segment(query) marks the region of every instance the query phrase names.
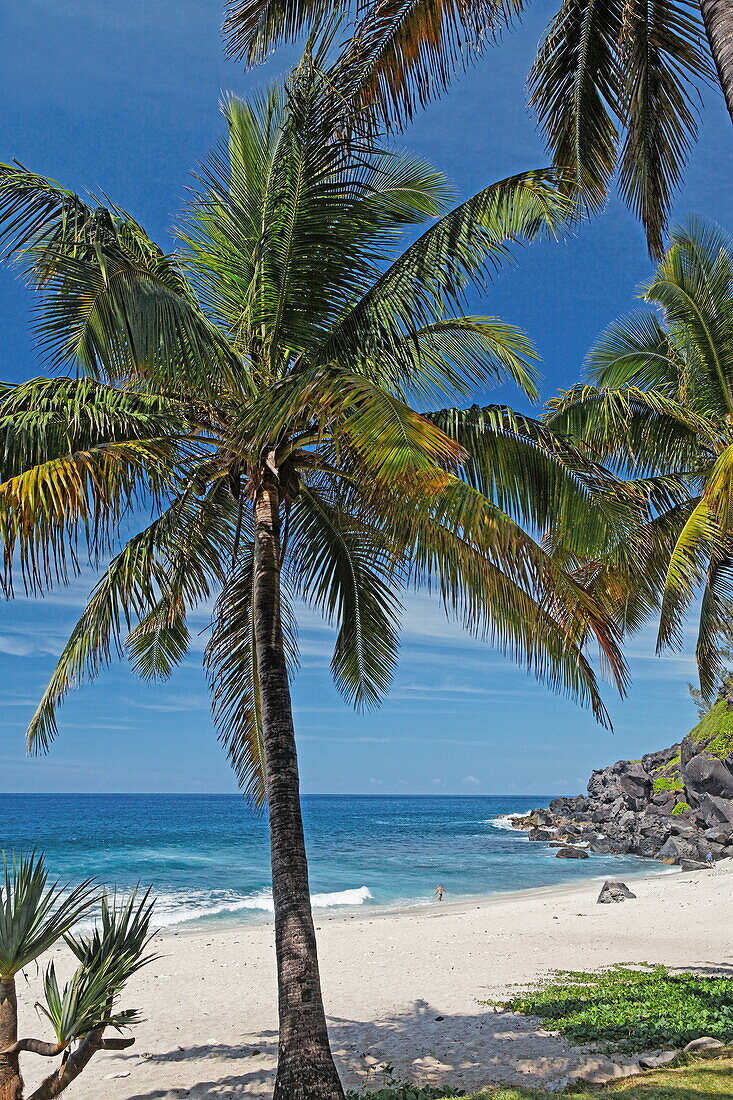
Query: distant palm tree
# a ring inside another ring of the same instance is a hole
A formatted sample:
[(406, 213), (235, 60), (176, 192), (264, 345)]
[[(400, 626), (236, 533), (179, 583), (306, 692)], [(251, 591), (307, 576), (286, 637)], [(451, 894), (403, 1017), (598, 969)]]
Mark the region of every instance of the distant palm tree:
[(588, 355), (594, 385), (581, 385), (550, 402), (548, 424), (582, 443), (594, 460), (614, 465), (648, 503), (651, 516), (608, 564), (611, 575), (637, 578), (623, 607), (627, 626), (637, 626), (659, 610), (658, 649), (682, 643), (684, 616), (695, 597), (701, 596), (696, 651), (703, 699), (710, 705), (726, 668), (725, 647), (730, 635), (730, 615), (733, 592), (733, 239), (717, 225), (695, 218), (673, 232), (669, 250), (643, 292), (644, 299), (658, 307), (658, 312), (635, 313), (611, 326)]
[[(697, 135), (696, 99), (701, 83), (719, 81), (733, 121), (733, 4), (728, 0), (562, 0), (539, 48), (529, 78), (530, 99), (557, 165), (571, 169), (574, 188), (592, 210), (600, 209), (616, 174), (622, 198), (642, 220), (651, 254), (660, 257), (672, 195), (680, 183), (691, 142)], [(364, 97), (388, 122), (400, 124), (448, 85), (455, 70), (468, 64), (529, 6), (529, 0), (447, 0), (375, 0), (354, 7), (353, 41), (345, 50), (362, 55)], [(256, 64), (279, 42), (297, 37), (312, 21), (344, 7), (333, 0), (228, 0), (225, 30), (230, 54)]]
[[(189, 610), (217, 595), (205, 657), (216, 724), (243, 789), (269, 812), (280, 1018), (277, 1100), (342, 1096), (328, 1044), (310, 902), (289, 681), (297, 660), (292, 597), (313, 606), (338, 628), (331, 670), (341, 694), (358, 706), (380, 700), (396, 665), (401, 588), (428, 583), (466, 627), (514, 654), (538, 675), (606, 715), (584, 646), (595, 636), (620, 686), (625, 672), (603, 597), (576, 581), (519, 522), (541, 532), (561, 513), (578, 554), (617, 522), (618, 507), (605, 496), (609, 478), (539, 423), (500, 406), (422, 414), (414, 409), (447, 394), (457, 401), (476, 386), (512, 378), (530, 395), (535, 394), (531, 347), (520, 331), (494, 318), (449, 315), (471, 280), (482, 282), (510, 256), (510, 244), (564, 227), (571, 211), (554, 170), (527, 173), (493, 185), (451, 210), (446, 178), (420, 161), (380, 150), (356, 134), (344, 90), (318, 56), (305, 58), (285, 86), (247, 104), (231, 98), (225, 107), (229, 141), (209, 159), (180, 233), (182, 252), (167, 256), (121, 208), (90, 203), (25, 169), (5, 166), (0, 177), (0, 225), (39, 294), (37, 333), (54, 367), (71, 364), (85, 377), (40, 379), (5, 388), (0, 396), (0, 435), (3, 445), (0, 521), (8, 591), (16, 568), (32, 591), (69, 578), (85, 541), (95, 561), (105, 557), (141, 510), (152, 509), (154, 518), (112, 557), (67, 643), (28, 731), (31, 750), (46, 750), (57, 732), (56, 710), (63, 696), (124, 651), (143, 678), (166, 677), (187, 651)], [(426, 221), (431, 224), (401, 253), (401, 235)]]

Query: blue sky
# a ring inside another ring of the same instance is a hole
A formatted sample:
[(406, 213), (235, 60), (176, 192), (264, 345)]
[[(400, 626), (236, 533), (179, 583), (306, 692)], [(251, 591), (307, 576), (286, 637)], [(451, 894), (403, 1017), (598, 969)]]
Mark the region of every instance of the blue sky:
[[(426, 594), (407, 600), (402, 660), (393, 691), (380, 711), (356, 716), (343, 705), (328, 681), (330, 631), (308, 615), (301, 622), (302, 667), (294, 691), (305, 792), (420, 793), (555, 793), (581, 790), (592, 768), (624, 756), (634, 757), (680, 738), (696, 718), (686, 687), (695, 674), (689, 652), (655, 658), (652, 627), (631, 641), (628, 651), (634, 686), (624, 702), (607, 689), (616, 731), (608, 734), (572, 703), (554, 696), (490, 648), (466, 638)], [(284, 68), (282, 54), (252, 74), (224, 60), (219, 34), (222, 0), (65, 0), (25, 0), (0, 12), (0, 58), (4, 75), (4, 109), (0, 118), (0, 160), (19, 162), (72, 188), (101, 191), (129, 210), (162, 244), (185, 197), (189, 172), (221, 131), (217, 103), (224, 90), (245, 95)], [(48, 758), (26, 759), (22, 733), (89, 587), (89, 576), (41, 600), (19, 599), (3, 606), (0, 627), (0, 677), (4, 685), (0, 721), (0, 791), (235, 791), (235, 785), (211, 727), (200, 661), (203, 639), (174, 679), (165, 685), (141, 686), (124, 667), (112, 666), (97, 683), (71, 695), (61, 713), (61, 735)], [(543, 355), (543, 398), (577, 380), (585, 352), (603, 326), (634, 305), (635, 287), (650, 269), (641, 232), (631, 216), (614, 200), (604, 214), (569, 241), (526, 249), (516, 267), (503, 273), (481, 310), (525, 327)], [(536, 0), (529, 16), (411, 127), (402, 142), (450, 174), (464, 197), (492, 180), (547, 162), (525, 104), (522, 86), (535, 44), (554, 4)], [(733, 218), (732, 134), (721, 100), (711, 92), (703, 103), (702, 132), (675, 207), (676, 218), (694, 211), (730, 225)], [(0, 270), (0, 339), (4, 379), (14, 381), (43, 372), (29, 340), (30, 301), (15, 272)], [(522, 404), (509, 387), (489, 398)], [(206, 613), (193, 626), (205, 630)]]

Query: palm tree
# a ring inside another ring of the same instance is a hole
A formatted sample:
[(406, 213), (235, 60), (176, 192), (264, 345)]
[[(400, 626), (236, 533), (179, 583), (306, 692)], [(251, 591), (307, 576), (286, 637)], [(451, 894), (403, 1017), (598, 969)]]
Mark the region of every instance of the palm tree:
[[(123, 522), (149, 508), (154, 517), (113, 554), (70, 637), (27, 732), (31, 751), (45, 751), (57, 733), (56, 710), (64, 695), (124, 652), (143, 678), (167, 677), (188, 649), (187, 616), (201, 602), (217, 597), (205, 659), (217, 727), (242, 787), (255, 803), (268, 803), (280, 1022), (277, 1100), (343, 1097), (328, 1044), (311, 910), (289, 680), (296, 663), (293, 599), (317, 608), (337, 629), (331, 672), (341, 693), (359, 707), (377, 702), (388, 688), (397, 657), (400, 592), (407, 585), (429, 584), (469, 629), (507, 649), (545, 680), (605, 713), (585, 644), (595, 637), (620, 687), (625, 679), (617, 638), (602, 598), (560, 567), (533, 535), (561, 511), (578, 555), (617, 524), (622, 512), (606, 492), (610, 478), (538, 422), (499, 406), (425, 414), (413, 407), (509, 377), (534, 396), (532, 349), (523, 333), (494, 318), (449, 315), (471, 280), (485, 286), (516, 243), (559, 230), (571, 215), (554, 170), (531, 172), (494, 184), (454, 208), (447, 179), (422, 162), (380, 149), (358, 133), (343, 89), (318, 53), (306, 56), (285, 85), (252, 102), (227, 101), (228, 140), (206, 163), (180, 232), (181, 250), (169, 256), (121, 209), (82, 198), (22, 168), (6, 166), (0, 178), (0, 225), (39, 295), (37, 335), (53, 367), (73, 366), (80, 377), (41, 378), (5, 388), (0, 398), (3, 457), (0, 508), (7, 592), (19, 570), (25, 587), (38, 592), (74, 573), (82, 544), (98, 563), (116, 550)], [(399, 251), (400, 237), (429, 222), (411, 246)]]
[(706, 32), (720, 83), (731, 120), (733, 121), (733, 11), (730, 4), (723, 0), (700, 0), (700, 6)]
[[(126, 898), (111, 899), (87, 881), (69, 890), (49, 881), (43, 856), (35, 853), (8, 858), (3, 851), (0, 893), (0, 1100), (23, 1100), (24, 1091), (19, 1062), (21, 1054), (30, 1053), (48, 1058), (63, 1056), (62, 1062), (32, 1093), (28, 1100), (53, 1100), (75, 1080), (99, 1050), (123, 1050), (134, 1044), (134, 1037), (106, 1037), (107, 1028), (119, 1031), (133, 1026), (140, 1017), (135, 1010), (118, 1011), (117, 1002), (128, 980), (155, 957), (144, 954), (152, 936), (149, 929), (153, 905), (147, 892), (139, 899), (134, 891)], [(63, 938), (79, 963), (71, 978), (60, 988), (53, 961), (46, 969), (43, 983), (46, 1002), (35, 1006), (53, 1027), (55, 1042), (18, 1037), (16, 976)], [(101, 903), (99, 921), (90, 931), (80, 932), (80, 922), (89, 918), (91, 908)]]
[(649, 515), (635, 535), (603, 564), (614, 577), (633, 574), (637, 582), (622, 606), (627, 626), (636, 627), (659, 611), (658, 648), (681, 645), (685, 614), (695, 597), (701, 597), (696, 652), (703, 700), (711, 704), (725, 670), (725, 644), (729, 637), (733, 563), (733, 239), (716, 224), (693, 218), (673, 232), (670, 247), (650, 281), (643, 288), (643, 298), (658, 309), (634, 314), (611, 326), (588, 355), (592, 385), (581, 385), (550, 402), (548, 424), (580, 441), (595, 461), (614, 464), (646, 502)]
[[(540, 45), (528, 81), (530, 99), (556, 165), (572, 169), (574, 191), (592, 211), (600, 209), (616, 176), (621, 196), (643, 222), (651, 255), (660, 258), (672, 196), (680, 183), (691, 144), (697, 136), (697, 97), (702, 84), (720, 82), (733, 121), (733, 9), (727, 0), (563, 0)], [(456, 68), (467, 65), (529, 6), (526, 0), (450, 0), (376, 0), (356, 7), (352, 40), (345, 53), (359, 55), (363, 64), (362, 98), (387, 122), (400, 125), (448, 85)], [(344, 7), (333, 0), (229, 0), (224, 28), (230, 54), (251, 64), (261, 61), (278, 42), (295, 38), (314, 20)]]

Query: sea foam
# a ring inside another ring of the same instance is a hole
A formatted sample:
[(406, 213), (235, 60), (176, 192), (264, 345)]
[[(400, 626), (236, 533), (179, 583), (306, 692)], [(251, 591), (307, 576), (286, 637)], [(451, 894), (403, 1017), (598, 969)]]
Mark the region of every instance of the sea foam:
[(512, 815), (502, 815), (480, 822), (483, 824), (489, 824), (498, 829), (507, 831), (520, 832), (525, 831), (514, 825), (514, 818), (521, 815), (514, 814)]
[[(205, 893), (187, 892), (164, 894), (157, 898), (153, 921), (159, 927), (189, 922), (209, 917), (222, 916), (248, 910), (274, 913), (274, 904), (271, 890), (264, 889), (254, 894), (245, 896), (226, 892), (215, 895)], [(367, 886), (340, 891), (311, 895), (312, 908), (325, 908), (362, 905), (374, 896)]]

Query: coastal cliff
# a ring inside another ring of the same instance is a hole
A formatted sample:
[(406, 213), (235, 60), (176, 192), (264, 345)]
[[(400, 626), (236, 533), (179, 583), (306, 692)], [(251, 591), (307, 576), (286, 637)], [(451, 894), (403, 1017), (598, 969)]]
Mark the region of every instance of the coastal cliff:
[(631, 854), (677, 864), (687, 861), (704, 861), (711, 853), (716, 860), (733, 857), (733, 695), (729, 694), (719, 700), (693, 730), (682, 741), (666, 749), (648, 754), (635, 761), (622, 760), (593, 772), (585, 796), (555, 798), (547, 808), (540, 808), (523, 817), (513, 819), (516, 826), (528, 830), (529, 839), (554, 843), (581, 844), (601, 854)]

